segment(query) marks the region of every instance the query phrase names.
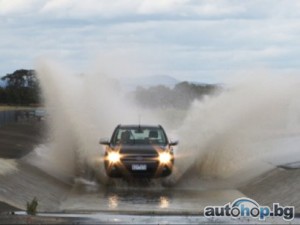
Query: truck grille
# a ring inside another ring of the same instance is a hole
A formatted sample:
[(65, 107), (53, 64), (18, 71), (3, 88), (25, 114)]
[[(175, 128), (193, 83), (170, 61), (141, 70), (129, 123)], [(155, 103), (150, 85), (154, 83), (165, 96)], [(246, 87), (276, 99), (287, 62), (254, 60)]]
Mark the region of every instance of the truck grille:
[(158, 155), (156, 154), (128, 154), (124, 156), (121, 159), (122, 162), (150, 162), (157, 161), (157, 159)]

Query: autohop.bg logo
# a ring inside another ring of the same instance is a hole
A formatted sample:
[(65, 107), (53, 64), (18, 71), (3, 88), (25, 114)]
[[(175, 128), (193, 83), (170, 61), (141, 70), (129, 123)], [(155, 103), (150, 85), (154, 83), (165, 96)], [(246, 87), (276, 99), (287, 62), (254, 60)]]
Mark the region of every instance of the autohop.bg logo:
[(258, 218), (260, 220), (264, 220), (268, 217), (282, 217), (284, 220), (289, 221), (293, 220), (295, 215), (295, 210), (294, 206), (287, 206), (283, 207), (278, 203), (273, 203), (272, 209), (267, 206), (261, 206), (255, 201), (249, 198), (239, 198), (234, 201), (223, 206), (209, 206), (205, 207), (204, 212), (204, 216), (207, 217), (230, 216), (233, 218), (248, 217)]

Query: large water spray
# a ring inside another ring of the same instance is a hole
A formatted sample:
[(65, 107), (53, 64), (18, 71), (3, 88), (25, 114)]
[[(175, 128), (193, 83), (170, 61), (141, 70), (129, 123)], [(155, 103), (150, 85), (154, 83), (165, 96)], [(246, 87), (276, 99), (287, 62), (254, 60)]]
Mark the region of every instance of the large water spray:
[[(49, 137), (41, 159), (44, 169), (50, 172), (64, 174), (73, 177), (77, 175), (78, 169), (83, 161), (96, 170), (99, 181), (104, 184), (106, 180), (101, 159), (103, 153), (98, 141), (102, 137), (109, 137), (117, 124), (134, 124), (138, 122), (138, 118), (142, 113), (143, 123), (158, 124), (166, 125), (167, 132), (174, 134), (179, 139), (180, 143), (176, 150), (175, 170), (173, 175), (167, 179), (174, 184), (191, 176), (208, 176), (220, 179), (231, 178), (238, 174), (243, 178), (249, 172), (249, 168), (259, 171), (258, 166), (263, 162), (270, 162), (270, 156), (279, 155), (285, 152), (292, 151), (291, 160), (297, 152), (295, 148), (289, 149), (276, 148), (274, 143), (283, 143), (291, 135), (300, 134), (299, 123), (300, 108), (298, 79), (291, 77), (280, 77), (260, 75), (231, 84), (226, 84), (227, 88), (217, 95), (208, 97), (200, 101), (195, 101), (189, 109), (178, 119), (177, 109), (166, 109), (167, 115), (156, 109), (151, 110), (142, 108), (130, 101), (122, 90), (122, 86), (106, 74), (100, 71), (96, 71), (81, 75), (69, 72), (56, 63), (43, 60), (39, 63), (37, 69), (48, 114)], [(178, 124), (172, 128), (167, 124)], [(179, 119), (183, 122), (174, 121)]]

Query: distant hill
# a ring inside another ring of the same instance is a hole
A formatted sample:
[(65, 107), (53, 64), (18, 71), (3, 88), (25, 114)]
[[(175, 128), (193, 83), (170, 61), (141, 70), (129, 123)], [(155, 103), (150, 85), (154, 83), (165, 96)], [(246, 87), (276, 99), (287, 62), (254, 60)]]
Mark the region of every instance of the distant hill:
[(1, 80), (1, 77), (0, 79), (0, 87), (6, 87), (6, 85), (7, 85), (5, 81)]
[(145, 88), (148, 88), (154, 86), (163, 85), (167, 87), (172, 88), (179, 82), (178, 80), (170, 76), (166, 75), (155, 75), (151, 76), (133, 77), (127, 78), (123, 78), (119, 80), (119, 81), (124, 88), (124, 89), (129, 90), (135, 90), (137, 86), (141, 86)]

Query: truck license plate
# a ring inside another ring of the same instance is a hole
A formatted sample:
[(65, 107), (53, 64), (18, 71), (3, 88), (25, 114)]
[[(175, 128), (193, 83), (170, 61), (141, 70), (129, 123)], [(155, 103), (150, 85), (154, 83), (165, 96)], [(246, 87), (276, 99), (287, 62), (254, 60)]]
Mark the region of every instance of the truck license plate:
[(147, 170), (147, 165), (145, 164), (133, 164), (132, 166), (132, 170), (137, 171), (143, 171)]

